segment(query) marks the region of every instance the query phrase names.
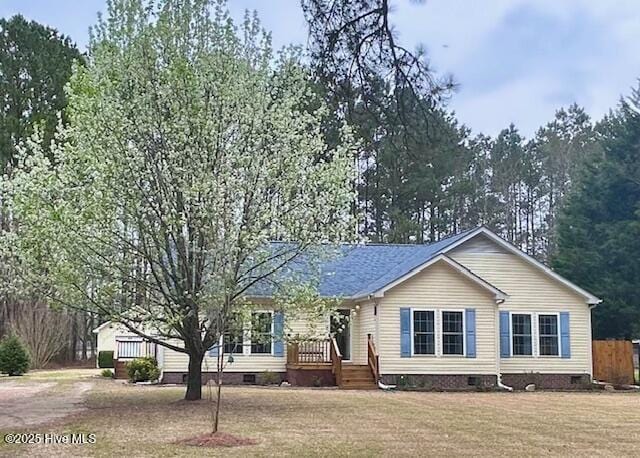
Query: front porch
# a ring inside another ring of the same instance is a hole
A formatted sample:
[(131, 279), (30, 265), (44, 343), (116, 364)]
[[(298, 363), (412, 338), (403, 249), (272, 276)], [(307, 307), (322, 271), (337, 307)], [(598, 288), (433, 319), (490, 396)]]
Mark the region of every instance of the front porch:
[(287, 378), (292, 385), (299, 386), (337, 386), (342, 389), (376, 389), (379, 378), (378, 362), (379, 358), (371, 335), (367, 336), (367, 364), (357, 364), (353, 362), (344, 360), (343, 354), (336, 338), (290, 342), (287, 347)]
[(118, 379), (124, 379), (128, 378), (126, 364), (136, 358), (147, 357), (156, 358), (158, 351), (158, 346), (157, 344), (137, 336), (116, 336), (116, 350), (114, 354), (114, 376)]

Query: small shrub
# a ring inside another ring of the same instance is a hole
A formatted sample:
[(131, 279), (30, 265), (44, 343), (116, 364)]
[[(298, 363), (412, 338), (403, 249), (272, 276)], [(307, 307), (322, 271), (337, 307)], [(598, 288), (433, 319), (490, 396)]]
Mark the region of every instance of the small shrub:
[(103, 369), (101, 372), (101, 376), (105, 378), (113, 378), (114, 374), (110, 369)]
[(16, 376), (24, 374), (28, 370), (30, 362), (29, 356), (26, 349), (20, 340), (15, 336), (8, 336), (0, 342), (0, 373), (5, 373), (11, 376)]
[(114, 368), (114, 351), (100, 351), (98, 354), (98, 367), (101, 368)]
[(153, 381), (158, 379), (160, 375), (160, 371), (155, 358), (147, 357), (137, 358), (126, 364), (126, 366), (129, 379), (133, 382), (149, 381)]
[(270, 385), (277, 384), (281, 381), (279, 375), (271, 371), (267, 370), (262, 373), (260, 377), (261, 383), (264, 385)]

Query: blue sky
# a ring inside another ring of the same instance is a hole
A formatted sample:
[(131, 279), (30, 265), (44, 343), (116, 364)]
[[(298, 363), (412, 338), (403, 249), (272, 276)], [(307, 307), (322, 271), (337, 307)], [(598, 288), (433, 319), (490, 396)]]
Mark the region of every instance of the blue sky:
[[(399, 41), (404, 45), (412, 48), (420, 44), (426, 47), (433, 66), (439, 73), (451, 73), (460, 86), (449, 102), (449, 107), (457, 112), (458, 118), (475, 131), (495, 135), (512, 121), (526, 136), (531, 136), (539, 126), (551, 120), (556, 109), (574, 102), (584, 107), (592, 117), (599, 118), (615, 105), (621, 95), (628, 94), (640, 76), (640, 8), (637, 0), (482, 0), (428, 0), (424, 2), (394, 0), (393, 21)], [(18, 13), (56, 28), (73, 39), (84, 49), (88, 39), (88, 27), (95, 22), (96, 13), (105, 7), (105, 0), (0, 0), (0, 15), (7, 17)], [(265, 27), (272, 32), (275, 46), (306, 42), (306, 29), (298, 0), (230, 0), (229, 6), (234, 16), (240, 19), (245, 9), (256, 9)]]

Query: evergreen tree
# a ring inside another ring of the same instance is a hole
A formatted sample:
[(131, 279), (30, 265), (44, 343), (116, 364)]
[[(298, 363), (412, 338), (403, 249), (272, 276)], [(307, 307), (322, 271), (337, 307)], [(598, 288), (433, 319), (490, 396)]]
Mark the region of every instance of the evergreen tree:
[(5, 165), (14, 161), (15, 145), (32, 134), (34, 127), (39, 124), (43, 124), (44, 143), (48, 145), (55, 131), (58, 115), (67, 105), (64, 87), (71, 75), (73, 62), (81, 59), (81, 55), (69, 38), (59, 34), (56, 30), (33, 21), (28, 21), (19, 14), (9, 19), (0, 19), (0, 93), (2, 100), (0, 107), (0, 168), (4, 170)]
[(504, 235), (506, 239), (517, 245), (520, 245), (521, 224), (520, 217), (520, 203), (522, 188), (522, 171), (524, 167), (525, 152), (524, 139), (512, 123), (508, 128), (503, 130), (498, 136), (491, 151), (491, 164), (492, 174), (491, 191), (498, 196), (499, 205), (497, 209), (499, 223), (496, 229)]
[(640, 91), (635, 89), (631, 97), (622, 101), (617, 112), (605, 119), (598, 128), (602, 139), (603, 155), (584, 164), (577, 184), (569, 196), (558, 224), (558, 251), (553, 260), (554, 267), (563, 275), (588, 289), (605, 301), (594, 310), (594, 333), (596, 337), (636, 337), (640, 331), (640, 290), (637, 285), (640, 274)]
[(0, 373), (4, 373), (10, 376), (22, 375), (28, 370), (30, 362), (28, 353), (20, 340), (15, 336), (8, 336), (0, 342)]
[(540, 229), (544, 238), (541, 248), (545, 258), (553, 255), (555, 249), (556, 217), (560, 211), (570, 190), (577, 172), (586, 161), (590, 161), (596, 156), (600, 154), (600, 147), (590, 119), (583, 109), (574, 104), (567, 109), (561, 109), (556, 112), (554, 120), (538, 130), (531, 144), (540, 163), (541, 171), (540, 196), (544, 217), (540, 224)]

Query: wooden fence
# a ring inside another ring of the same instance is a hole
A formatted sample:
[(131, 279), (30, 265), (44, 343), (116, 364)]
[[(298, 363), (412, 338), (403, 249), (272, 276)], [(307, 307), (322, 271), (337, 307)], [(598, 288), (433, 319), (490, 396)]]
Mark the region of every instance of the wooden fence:
[(631, 341), (619, 340), (600, 340), (592, 342), (593, 356), (593, 378), (597, 380), (617, 384), (635, 384), (635, 377), (633, 359), (633, 346)]

